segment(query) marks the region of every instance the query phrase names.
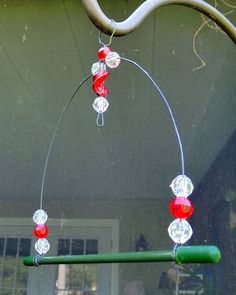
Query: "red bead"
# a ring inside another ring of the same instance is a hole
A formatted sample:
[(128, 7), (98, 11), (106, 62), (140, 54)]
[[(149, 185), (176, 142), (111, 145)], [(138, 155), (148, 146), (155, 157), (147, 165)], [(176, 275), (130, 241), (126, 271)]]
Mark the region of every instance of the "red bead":
[(100, 48), (97, 54), (99, 59), (99, 60), (104, 61), (106, 57), (108, 54), (109, 52), (110, 54), (111, 50), (109, 47), (105, 47), (105, 46), (101, 48)]
[(109, 74), (109, 72), (105, 70), (104, 70), (100, 72), (99, 73), (94, 75), (93, 78), (93, 88), (94, 92), (98, 94), (100, 96), (107, 97), (109, 93), (108, 89), (106, 88), (104, 84), (106, 79), (108, 78)]
[(169, 207), (170, 211), (175, 218), (186, 219), (188, 219), (193, 213), (194, 209), (191, 203), (188, 198), (182, 197), (175, 197), (173, 201), (171, 203)]
[(36, 238), (46, 238), (48, 235), (48, 227), (46, 225), (42, 224), (39, 224), (35, 226), (34, 230), (34, 234)]
[(107, 97), (109, 95), (109, 91), (108, 90), (104, 85), (105, 84), (100, 84), (102, 85), (97, 86), (99, 85), (93, 86), (93, 89), (96, 94), (97, 93), (98, 96)]

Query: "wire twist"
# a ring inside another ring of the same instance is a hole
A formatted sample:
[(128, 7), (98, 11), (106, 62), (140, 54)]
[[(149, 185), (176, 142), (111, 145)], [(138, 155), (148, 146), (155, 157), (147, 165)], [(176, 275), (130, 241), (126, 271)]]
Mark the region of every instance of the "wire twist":
[(109, 43), (106, 44), (102, 42), (101, 38), (102, 34), (102, 31), (99, 32), (99, 37), (98, 35), (99, 43), (105, 47), (109, 46), (111, 44), (112, 40), (113, 37), (116, 31), (116, 23), (113, 19), (109, 20), (111, 21), (113, 26), (113, 30), (112, 34), (111, 34), (109, 39)]

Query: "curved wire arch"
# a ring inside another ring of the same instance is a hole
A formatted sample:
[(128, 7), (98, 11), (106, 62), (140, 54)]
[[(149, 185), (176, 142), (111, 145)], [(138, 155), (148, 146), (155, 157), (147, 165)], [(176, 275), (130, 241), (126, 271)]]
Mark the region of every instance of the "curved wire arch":
[[(173, 127), (177, 140), (179, 148), (181, 173), (185, 177), (185, 163), (183, 146), (178, 127), (171, 107), (166, 97), (156, 81), (152, 77), (141, 65), (136, 62), (132, 60), (127, 58), (121, 57), (120, 59), (125, 61), (136, 66), (151, 82), (157, 91), (161, 98), (167, 108)], [(49, 161), (55, 137), (65, 115), (76, 95), (82, 86), (91, 78), (93, 74), (89, 74), (80, 82), (78, 86), (68, 100), (63, 109), (56, 123), (54, 130), (50, 139), (45, 161), (42, 178), (41, 184), (40, 197), (40, 209), (44, 208), (43, 207), (44, 192), (46, 175)], [(102, 120), (103, 124), (98, 124), (99, 120), (99, 115), (96, 121), (98, 127), (102, 127), (104, 124), (104, 120), (102, 116)], [(100, 113), (97, 114), (100, 115)]]

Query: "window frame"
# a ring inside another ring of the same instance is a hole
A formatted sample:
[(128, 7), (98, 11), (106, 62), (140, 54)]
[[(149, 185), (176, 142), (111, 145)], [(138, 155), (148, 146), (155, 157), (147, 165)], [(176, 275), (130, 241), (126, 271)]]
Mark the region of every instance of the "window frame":
[[(52, 250), (49, 254), (49, 256), (53, 255), (57, 255), (57, 241), (60, 237), (56, 234), (60, 228), (63, 228), (65, 232), (65, 236), (72, 238), (77, 238), (76, 233), (80, 228), (80, 236), (87, 238), (95, 238), (102, 241), (105, 247), (101, 247), (101, 242), (98, 246), (98, 250), (101, 254), (107, 252), (109, 248), (111, 252), (119, 252), (119, 219), (80, 219), (54, 218), (56, 219), (48, 218), (47, 225), (49, 228), (49, 235), (48, 239), (51, 245)], [(36, 252), (34, 248), (35, 239), (32, 233), (33, 231), (34, 224), (32, 220), (28, 218), (0, 218), (0, 236), (4, 238), (14, 237), (23, 238), (31, 238), (31, 255), (36, 255)], [(111, 267), (110, 286), (111, 295), (118, 295), (119, 277), (119, 264), (112, 264)], [(40, 268), (31, 268), (29, 273), (28, 282), (27, 293), (33, 295), (34, 290), (38, 290), (34, 283), (39, 271), (43, 274), (45, 270), (45, 266), (40, 266)], [(48, 284), (52, 280), (54, 281), (55, 272), (49, 271), (49, 277), (45, 276), (45, 283)], [(107, 233), (111, 234), (107, 238)]]

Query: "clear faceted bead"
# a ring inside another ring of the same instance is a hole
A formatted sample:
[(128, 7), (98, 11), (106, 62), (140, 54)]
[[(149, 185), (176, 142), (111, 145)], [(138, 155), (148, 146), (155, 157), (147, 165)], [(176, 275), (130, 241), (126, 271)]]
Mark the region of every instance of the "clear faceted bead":
[(35, 248), (37, 252), (41, 255), (46, 253), (50, 249), (50, 245), (47, 239), (43, 238), (41, 238), (37, 240), (35, 244)]
[(168, 232), (171, 239), (176, 243), (183, 244), (188, 241), (191, 237), (193, 232), (191, 227), (189, 223), (184, 219), (176, 219), (169, 225), (168, 230)]
[(97, 62), (93, 64), (91, 70), (92, 74), (95, 75), (102, 71), (106, 69), (106, 67), (105, 63), (99, 62)]
[(121, 60), (119, 54), (115, 52), (111, 52), (107, 54), (105, 61), (108, 67), (113, 68), (115, 68), (119, 66)]
[(176, 197), (188, 197), (192, 192), (194, 188), (194, 187), (190, 178), (189, 178), (185, 175), (179, 175), (173, 180), (170, 186), (173, 192)]
[(98, 97), (94, 100), (93, 107), (96, 112), (101, 113), (105, 112), (107, 109), (109, 105), (109, 103), (107, 99), (101, 96)]
[(44, 224), (47, 220), (48, 216), (46, 212), (44, 210), (40, 209), (36, 211), (33, 216), (33, 221), (37, 224)]

